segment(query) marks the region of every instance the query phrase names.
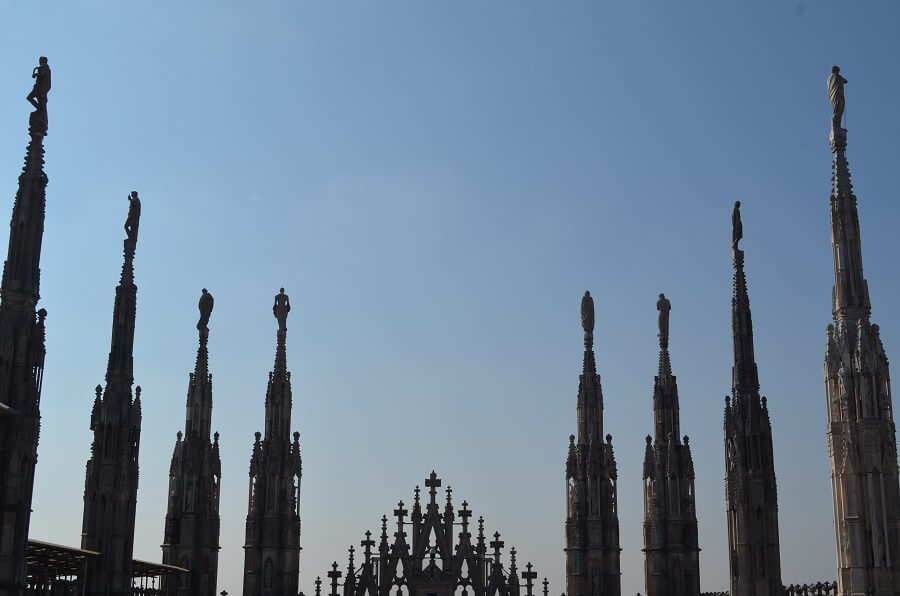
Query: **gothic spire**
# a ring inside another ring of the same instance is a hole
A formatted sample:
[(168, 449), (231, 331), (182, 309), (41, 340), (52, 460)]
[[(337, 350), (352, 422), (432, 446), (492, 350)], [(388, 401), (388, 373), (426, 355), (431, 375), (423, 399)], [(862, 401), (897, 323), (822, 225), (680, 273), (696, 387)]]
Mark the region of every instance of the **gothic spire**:
[(290, 442), (291, 394), (290, 374), (287, 369), (286, 358), (286, 321), (291, 308), (289, 298), (284, 292), (284, 288), (280, 288), (280, 292), (275, 297), (273, 308), (273, 313), (278, 322), (274, 368), (270, 376), (266, 399), (266, 439), (276, 437), (281, 440)]
[(198, 306), (200, 313), (200, 318), (197, 324), (199, 343), (194, 371), (190, 376), (187, 403), (187, 412), (185, 433), (188, 437), (196, 435), (205, 443), (209, 443), (211, 428), (212, 393), (211, 377), (209, 373), (208, 352), (207, 346), (209, 334), (208, 324), (214, 303), (213, 295), (203, 288)]
[(759, 385), (754, 353), (752, 322), (744, 268), (744, 251), (737, 246), (742, 237), (742, 225), (740, 213), (740, 201), (736, 201), (732, 213), (732, 251), (734, 271), (732, 306), (732, 323), (734, 352), (733, 385), (735, 404), (746, 396), (758, 396)]
[(578, 421), (578, 444), (589, 443), (592, 437), (599, 440), (602, 435), (602, 395), (599, 376), (596, 369), (596, 363), (593, 348), (594, 314), (594, 303), (589, 291), (586, 291), (581, 302), (581, 319), (584, 335), (584, 344), (583, 369), (579, 382), (579, 388), (577, 401)]
[(654, 432), (656, 443), (665, 442), (671, 435), (677, 443), (680, 436), (679, 407), (677, 387), (675, 378), (672, 372), (668, 348), (669, 340), (669, 313), (671, 309), (671, 302), (661, 293), (657, 302), (658, 318), (658, 334), (660, 350), (658, 362), (658, 373), (654, 380), (654, 388), (653, 392), (655, 425)]
[[(86, 564), (85, 593), (91, 596), (106, 594), (117, 596), (126, 594), (131, 587), (132, 559), (139, 471), (138, 461), (141, 423), (141, 388), (136, 386), (132, 400), (133, 370), (133, 354), (137, 288), (134, 282), (133, 264), (139, 227), (140, 202), (135, 191), (128, 196), (130, 205), (125, 225), (124, 260), (119, 284), (115, 292), (111, 343), (106, 378), (106, 387), (100, 400), (98, 415), (91, 415), (91, 426), (94, 436), (86, 471), (82, 536), (82, 548), (102, 553), (101, 557)], [(107, 507), (108, 501), (117, 503), (117, 507)]]
[[(27, 146), (24, 166), (19, 178), (19, 184), (14, 204), (10, 226), (8, 256), (4, 266), (1, 290), (3, 300), (26, 304), (33, 310), (39, 298), (40, 271), (39, 267), (45, 214), (47, 177), (43, 170), (44, 162), (43, 138), (47, 135), (47, 117), (46, 104), (50, 83), (50, 70), (45, 57), (41, 57), (39, 66), (35, 68), (33, 74), (37, 80), (29, 100), (37, 109), (30, 114), (29, 127), (30, 140)], [(42, 90), (38, 89), (41, 85), (46, 87)]]
[(10, 415), (0, 416), (0, 481), (0, 510), (5, 511), (0, 525), (0, 594), (19, 593), (26, 585), (26, 545), (28, 537), (40, 424), (40, 395), (45, 353), (45, 309), (35, 310), (39, 299), (40, 259), (45, 214), (47, 177), (43, 171), (44, 157), (43, 139), (47, 132), (47, 93), (50, 87), (50, 71), (46, 57), (41, 57), (39, 66), (33, 70), (34, 88), (27, 98), (36, 110), (30, 114), (29, 141), (11, 216), (8, 252), (0, 283), (0, 410)]
[(889, 366), (877, 325), (870, 323), (871, 306), (862, 264), (860, 225), (846, 157), (847, 131), (841, 124), (844, 107), (844, 86), (847, 82), (835, 65), (826, 83), (833, 110), (830, 140), (834, 156), (830, 211), (834, 282), (832, 297), (834, 325), (829, 325), (824, 367), (828, 418), (828, 448), (831, 464), (837, 560), (837, 583), (840, 594), (894, 594), (900, 584), (900, 542), (896, 530), (896, 521), (900, 515), (896, 433), (891, 400)]
[(128, 215), (124, 226), (127, 236), (124, 242), (124, 260), (119, 284), (116, 288), (114, 308), (111, 345), (106, 376), (108, 391), (111, 385), (131, 387), (133, 380), (133, 353), (137, 287), (134, 282), (134, 271), (133, 264), (136, 248), (141, 207), (137, 191), (132, 191), (128, 197), (129, 205)]
[(847, 141), (847, 130), (839, 126), (844, 107), (843, 85), (847, 82), (839, 73), (839, 69), (835, 66), (828, 85), (834, 111), (830, 139), (831, 149), (834, 155), (830, 202), (834, 271), (834, 283), (832, 296), (833, 312), (835, 318), (841, 317), (855, 320), (863, 316), (867, 317), (871, 311), (867, 283), (863, 276), (861, 244), (857, 199), (853, 193), (848, 162), (846, 155)]
[(726, 506), (729, 534), (730, 593), (734, 596), (755, 596), (780, 594), (781, 582), (778, 524), (777, 493), (770, 418), (764, 398), (760, 398), (758, 377), (754, 354), (752, 323), (744, 267), (744, 252), (738, 246), (743, 236), (739, 202), (735, 202), (732, 214), (732, 253), (734, 268), (732, 307), (732, 326), (734, 353), (732, 401), (726, 400), (724, 426), (726, 458)]

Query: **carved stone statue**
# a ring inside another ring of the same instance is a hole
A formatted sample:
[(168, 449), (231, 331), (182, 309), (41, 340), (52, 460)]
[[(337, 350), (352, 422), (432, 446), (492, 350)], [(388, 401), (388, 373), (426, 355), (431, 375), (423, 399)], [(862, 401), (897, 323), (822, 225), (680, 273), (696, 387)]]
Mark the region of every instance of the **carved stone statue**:
[(850, 383), (850, 371), (842, 365), (842, 364), (838, 372), (839, 389), (842, 402), (845, 402), (849, 403)]
[(200, 318), (197, 324), (197, 329), (209, 332), (208, 331), (208, 324), (214, 304), (214, 297), (208, 292), (206, 288), (202, 288), (202, 293), (198, 306), (200, 313)]
[(586, 335), (592, 335), (594, 327), (594, 306), (592, 298), (589, 291), (586, 291), (581, 303), (581, 318), (584, 331)]
[(138, 234), (139, 222), (141, 211), (141, 205), (137, 191), (132, 191), (128, 197), (129, 203), (129, 209), (126, 221), (124, 225), (128, 240), (136, 244)]
[(841, 122), (845, 108), (844, 85), (848, 82), (840, 73), (840, 68), (837, 66), (833, 66), (827, 81), (827, 90), (830, 102), (833, 109), (832, 126), (832, 130), (836, 132), (841, 131)]
[(736, 201), (733, 208), (731, 216), (733, 229), (732, 232), (732, 248), (734, 252), (738, 252), (738, 244), (742, 237), (742, 224), (740, 212), (740, 208), (741, 204), (740, 201)]
[(39, 65), (33, 69), (32, 77), (35, 81), (33, 88), (26, 98), (33, 106), (36, 109), (41, 109), (46, 107), (47, 101), (47, 95), (51, 87), (51, 71), (46, 57), (42, 56), (39, 59)]
[(660, 293), (657, 304), (657, 308), (659, 312), (658, 319), (658, 334), (660, 341), (660, 345), (667, 346), (669, 337), (669, 313), (671, 309), (671, 304), (669, 300), (665, 298), (664, 294)]
[(286, 321), (290, 308), (289, 297), (284, 292), (284, 288), (280, 288), (280, 293), (276, 295), (273, 307), (273, 311), (274, 315), (278, 321), (280, 332), (286, 331)]

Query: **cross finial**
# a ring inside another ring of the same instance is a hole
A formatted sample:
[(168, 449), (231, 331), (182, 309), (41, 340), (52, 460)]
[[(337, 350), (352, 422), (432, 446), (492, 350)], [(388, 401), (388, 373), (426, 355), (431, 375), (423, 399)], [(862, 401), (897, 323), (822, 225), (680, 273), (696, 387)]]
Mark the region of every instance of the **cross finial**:
[(419, 505), (420, 497), (420, 487), (417, 485), (414, 490), (414, 507), (416, 507)]
[(499, 532), (495, 532), (494, 536), (495, 540), (489, 543), (489, 545), (494, 551), (495, 563), (499, 565), (500, 561), (500, 551), (505, 545), (504, 541), (499, 540), (501, 536)]
[(433, 469), (428, 479), (425, 480), (425, 486), (430, 489), (430, 500), (431, 504), (436, 504), (436, 489), (442, 485), (442, 481), (437, 476)]
[(332, 566), (332, 570), (327, 573), (327, 575), (331, 580), (332, 588), (331, 592), (331, 596), (338, 596), (337, 585), (338, 587), (338, 579), (342, 576), (342, 572), (338, 570), (338, 565), (336, 561), (334, 561)]
[(484, 531), (484, 521), (483, 516), (480, 516), (478, 520), (479, 530), (479, 534), (478, 539), (480, 543), (483, 543), (485, 538)]
[(349, 565), (350, 569), (354, 569), (354, 558), (355, 548), (352, 544), (348, 549), (349, 555)]
[(544, 596), (548, 596), (549, 594), (549, 582), (547, 578), (545, 577), (542, 582), (543, 586), (543, 594)]
[(522, 577), (526, 582), (526, 596), (533, 596), (533, 580), (537, 578), (537, 573), (532, 570), (533, 566), (531, 562), (526, 563), (526, 571), (522, 573)]
[(371, 548), (376, 544), (371, 538), (372, 533), (368, 530), (365, 535), (367, 540), (361, 541), (361, 546), (365, 548), (365, 561), (367, 564), (370, 562), (371, 552)]
[(511, 567), (510, 565), (511, 572), (515, 572), (516, 568), (516, 558), (517, 552), (515, 547), (512, 547), (510, 551), (511, 563)]
[(462, 520), (463, 528), (464, 531), (467, 531), (468, 523), (468, 518), (472, 516), (472, 511), (468, 509), (468, 505), (467, 501), (463, 501), (462, 505), (462, 509), (458, 510), (458, 514)]
[(408, 510), (405, 509), (403, 501), (402, 500), (398, 502), (398, 508), (394, 510), (394, 514), (397, 519), (398, 528), (398, 532), (403, 532), (404, 517), (408, 514)]
[(447, 500), (447, 504), (449, 507), (452, 501), (452, 487), (448, 486), (446, 489)]
[(320, 576), (317, 576), (315, 582), (315, 596), (321, 596), (321, 587), (322, 581)]

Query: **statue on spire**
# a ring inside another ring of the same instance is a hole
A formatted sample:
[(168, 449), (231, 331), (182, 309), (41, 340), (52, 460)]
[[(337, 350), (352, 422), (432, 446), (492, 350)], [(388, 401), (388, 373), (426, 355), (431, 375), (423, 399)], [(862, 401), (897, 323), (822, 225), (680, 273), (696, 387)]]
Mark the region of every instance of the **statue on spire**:
[(129, 209), (124, 228), (126, 232), (128, 241), (131, 241), (132, 245), (136, 245), (141, 211), (141, 205), (137, 191), (132, 191), (128, 197), (129, 203)]
[(736, 201), (733, 208), (731, 216), (732, 222), (732, 245), (733, 255), (735, 255), (739, 252), (738, 245), (743, 236), (742, 229), (742, 224), (740, 212), (740, 208), (741, 204), (740, 201)]
[(593, 334), (594, 326), (594, 306), (592, 298), (589, 291), (586, 291), (581, 303), (581, 317), (583, 329), (586, 336), (589, 336)]
[(658, 319), (659, 338), (661, 346), (668, 346), (669, 332), (669, 313), (671, 309), (671, 302), (665, 297), (663, 293), (660, 293), (657, 304), (657, 308), (659, 312)]
[(836, 65), (831, 68), (831, 73), (827, 80), (827, 88), (829, 99), (833, 109), (832, 124), (832, 131), (836, 134), (842, 131), (841, 122), (845, 108), (844, 85), (848, 82), (840, 73), (840, 68)]
[(279, 332), (283, 332), (286, 331), (286, 321), (290, 308), (289, 297), (284, 293), (284, 288), (280, 288), (280, 293), (276, 295), (273, 307), (273, 312), (275, 317), (278, 321), (279, 328)]
[(32, 90), (25, 99), (37, 110), (46, 109), (47, 99), (47, 95), (51, 87), (51, 70), (48, 64), (48, 59), (42, 55), (39, 59), (39, 65), (33, 69), (32, 78), (35, 79), (34, 85)]
[(202, 288), (202, 293), (198, 306), (200, 313), (200, 318), (197, 324), (197, 330), (208, 332), (208, 324), (214, 304), (213, 296), (208, 292), (206, 288)]

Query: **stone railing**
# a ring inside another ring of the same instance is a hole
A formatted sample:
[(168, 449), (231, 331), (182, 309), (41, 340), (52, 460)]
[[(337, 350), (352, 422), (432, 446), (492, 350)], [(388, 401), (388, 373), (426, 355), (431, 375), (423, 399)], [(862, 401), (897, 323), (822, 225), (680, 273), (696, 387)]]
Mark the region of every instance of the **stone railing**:
[(837, 582), (817, 582), (806, 584), (793, 584), (784, 588), (784, 592), (785, 596), (837, 596)]
[[(783, 586), (783, 592), (784, 596), (837, 596), (838, 592), (836, 582), (815, 582), (817, 583), (799, 584), (792, 584), (788, 586)], [(702, 592), (700, 596), (729, 596), (729, 591), (721, 591), (719, 592)]]

